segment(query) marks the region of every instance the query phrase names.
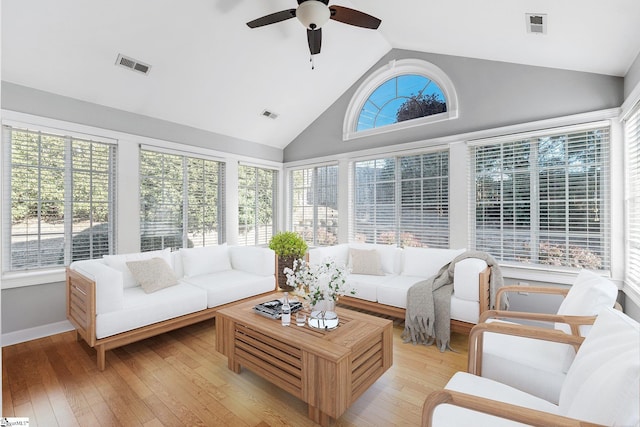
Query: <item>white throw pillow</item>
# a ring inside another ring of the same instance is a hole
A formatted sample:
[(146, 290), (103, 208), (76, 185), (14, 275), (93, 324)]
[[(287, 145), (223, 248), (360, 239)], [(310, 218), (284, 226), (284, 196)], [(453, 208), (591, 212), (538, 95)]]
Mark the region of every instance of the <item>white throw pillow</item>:
[(437, 274), (442, 267), (450, 262), (459, 255), (465, 252), (467, 249), (443, 249), (429, 248), (407, 247), (403, 249), (404, 255), (404, 263), (402, 273), (405, 276), (415, 276), (429, 278)]
[(350, 271), (352, 274), (373, 275), (380, 276), (384, 275), (381, 262), (380, 255), (375, 249), (367, 250), (349, 248), (349, 261)]
[(229, 254), (228, 246), (225, 242), (224, 244), (215, 246), (208, 246), (196, 248), (180, 249), (185, 277), (193, 277), (232, 269)]
[(126, 254), (114, 255), (104, 255), (103, 258), (104, 262), (110, 267), (122, 272), (123, 276), (123, 288), (132, 288), (139, 285), (131, 273), (126, 263), (130, 261), (139, 261), (154, 258), (163, 258), (172, 269), (172, 262), (170, 247), (162, 250)]
[(138, 261), (129, 261), (126, 264), (134, 278), (146, 293), (151, 293), (178, 284), (178, 281), (175, 274), (165, 260), (161, 258), (151, 258), (153, 259)]

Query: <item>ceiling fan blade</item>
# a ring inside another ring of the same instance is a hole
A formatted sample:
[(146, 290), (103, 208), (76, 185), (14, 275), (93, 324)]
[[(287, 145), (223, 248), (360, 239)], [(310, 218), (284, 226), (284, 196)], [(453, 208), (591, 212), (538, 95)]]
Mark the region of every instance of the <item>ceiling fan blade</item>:
[(247, 23), (250, 28), (254, 28), (263, 26), (283, 21), (292, 18), (296, 17), (296, 9), (288, 9), (261, 17)]
[(345, 7), (333, 5), (329, 7), (331, 14), (330, 19), (332, 19), (347, 24), (360, 27), (372, 29), (377, 29), (381, 23), (380, 19), (359, 11)]
[(307, 29), (308, 44), (311, 55), (319, 54), (321, 49), (322, 32), (320, 27), (319, 29), (313, 30)]

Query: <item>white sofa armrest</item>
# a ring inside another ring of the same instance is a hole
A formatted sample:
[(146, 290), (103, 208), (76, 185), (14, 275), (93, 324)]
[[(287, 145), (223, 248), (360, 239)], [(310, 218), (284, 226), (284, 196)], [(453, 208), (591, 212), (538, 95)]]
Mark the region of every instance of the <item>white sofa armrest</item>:
[(100, 260), (88, 260), (75, 262), (70, 265), (71, 269), (94, 281), (96, 285), (96, 314), (101, 314), (122, 309), (124, 306), (124, 290), (123, 275), (120, 271), (106, 265)]
[(476, 258), (466, 258), (456, 263), (454, 270), (454, 295), (458, 298), (470, 301), (478, 302), (480, 298), (479, 291), (479, 274), (487, 268), (487, 263), (483, 260)]
[(269, 248), (253, 246), (229, 246), (230, 261), (233, 269), (243, 271), (262, 276), (273, 276), (275, 273), (275, 252)]

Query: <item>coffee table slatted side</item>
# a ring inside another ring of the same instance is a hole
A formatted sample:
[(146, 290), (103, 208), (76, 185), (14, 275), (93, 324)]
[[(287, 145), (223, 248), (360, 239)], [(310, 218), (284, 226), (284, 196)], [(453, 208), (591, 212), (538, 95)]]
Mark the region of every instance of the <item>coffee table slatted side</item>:
[(269, 381), (299, 398), (302, 396), (302, 364), (301, 360), (302, 350), (288, 343), (276, 340), (261, 333), (250, 329), (240, 324), (236, 324), (235, 333), (235, 358), (237, 363), (248, 368)]

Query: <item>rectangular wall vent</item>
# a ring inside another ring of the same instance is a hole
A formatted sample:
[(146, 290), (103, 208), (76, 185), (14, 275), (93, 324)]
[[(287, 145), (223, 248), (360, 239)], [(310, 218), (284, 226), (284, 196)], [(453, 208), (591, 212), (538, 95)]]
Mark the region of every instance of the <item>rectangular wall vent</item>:
[(526, 13), (526, 18), (527, 32), (534, 34), (547, 34), (547, 14), (542, 14)]
[(277, 119), (278, 115), (278, 114), (268, 110), (264, 110), (261, 114), (262, 116), (273, 119), (273, 120)]
[(117, 65), (145, 74), (145, 75), (149, 73), (151, 66), (129, 57), (119, 54), (116, 61), (116, 65)]

